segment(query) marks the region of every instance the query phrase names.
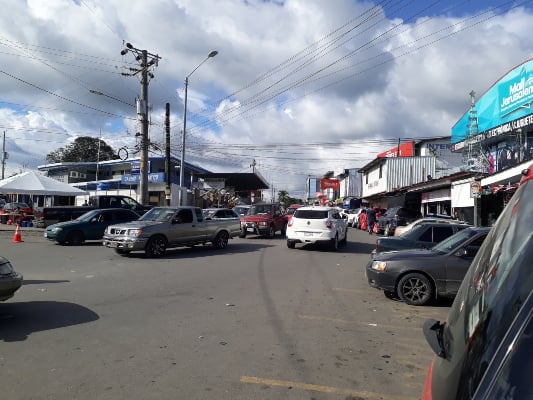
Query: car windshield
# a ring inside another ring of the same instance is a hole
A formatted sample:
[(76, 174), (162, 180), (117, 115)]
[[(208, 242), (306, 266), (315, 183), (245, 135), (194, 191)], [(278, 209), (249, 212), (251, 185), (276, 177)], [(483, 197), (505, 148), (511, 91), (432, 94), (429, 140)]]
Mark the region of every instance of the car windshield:
[(251, 207), (248, 213), (250, 215), (261, 215), (270, 214), (271, 212), (272, 207), (269, 205), (257, 205)]
[(415, 226), (401, 235), (399, 235), (403, 238), (413, 240), (418, 240), (418, 239), (422, 233), (423, 232), (427, 230), (427, 224), (420, 224)]
[(83, 214), (77, 218), (76, 217), (76, 221), (85, 222), (89, 221), (93, 218), (98, 216), (101, 212), (101, 210), (92, 210), (85, 213)]
[(442, 253), (447, 253), (451, 251), (459, 246), (471, 237), (476, 235), (478, 233), (474, 230), (466, 228), (460, 231), (451, 236), (434, 246), (431, 250)]
[(152, 221), (165, 222), (170, 220), (174, 216), (177, 211), (177, 208), (160, 208), (156, 207), (151, 209), (142, 216), (139, 220), (142, 221)]

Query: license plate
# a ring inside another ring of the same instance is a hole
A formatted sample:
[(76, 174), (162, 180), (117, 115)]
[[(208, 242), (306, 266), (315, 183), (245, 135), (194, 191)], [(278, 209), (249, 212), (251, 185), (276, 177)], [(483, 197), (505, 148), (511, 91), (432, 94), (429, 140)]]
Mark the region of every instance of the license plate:
[(48, 233), (44, 232), (44, 238), (47, 238), (47, 234)]
[(313, 232), (304, 232), (304, 236), (313, 236)]
[(254, 228), (248, 227), (247, 230), (249, 232), (254, 232)]
[(112, 248), (116, 248), (117, 247), (117, 243), (113, 242), (109, 242), (111, 243), (108, 243), (108, 247)]

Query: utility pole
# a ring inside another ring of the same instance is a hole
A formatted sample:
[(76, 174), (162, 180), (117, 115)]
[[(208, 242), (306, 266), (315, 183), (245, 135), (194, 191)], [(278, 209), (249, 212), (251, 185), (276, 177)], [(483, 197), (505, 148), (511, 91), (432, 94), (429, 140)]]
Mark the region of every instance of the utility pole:
[(4, 179), (5, 167), (6, 160), (8, 157), (8, 155), (6, 151), (5, 150), (5, 130), (3, 133), (3, 141), (2, 160), (2, 168), (1, 177), (2, 181)]
[(129, 68), (130, 73), (121, 73), (125, 76), (133, 76), (140, 73), (141, 77), (141, 90), (140, 97), (136, 101), (138, 118), (141, 124), (141, 155), (139, 188), (140, 194), (140, 203), (146, 206), (149, 202), (148, 189), (148, 175), (149, 171), (148, 148), (149, 144), (148, 133), (148, 79), (155, 77), (149, 70), (153, 65), (158, 66), (158, 61), (162, 58), (157, 55), (149, 53), (145, 50), (141, 50), (134, 47), (129, 43), (126, 43), (126, 48), (121, 51), (121, 55), (125, 55), (130, 51), (136, 55), (135, 59), (140, 62), (139, 68)]
[(168, 206), (170, 205), (171, 187), (171, 174), (170, 143), (170, 103), (166, 103), (166, 110), (165, 123), (166, 137), (165, 164), (166, 186), (165, 190), (166, 204)]

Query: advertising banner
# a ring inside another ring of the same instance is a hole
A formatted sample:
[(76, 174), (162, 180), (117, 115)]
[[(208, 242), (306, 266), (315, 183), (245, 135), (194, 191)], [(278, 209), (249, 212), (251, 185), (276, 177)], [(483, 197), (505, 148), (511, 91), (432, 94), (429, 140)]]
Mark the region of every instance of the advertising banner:
[(410, 157), (414, 156), (414, 142), (410, 141), (410, 142), (405, 143), (378, 154), (376, 158), (401, 157)]
[(320, 189), (322, 190), (327, 189), (340, 190), (340, 181), (337, 179), (321, 179), (320, 182)]

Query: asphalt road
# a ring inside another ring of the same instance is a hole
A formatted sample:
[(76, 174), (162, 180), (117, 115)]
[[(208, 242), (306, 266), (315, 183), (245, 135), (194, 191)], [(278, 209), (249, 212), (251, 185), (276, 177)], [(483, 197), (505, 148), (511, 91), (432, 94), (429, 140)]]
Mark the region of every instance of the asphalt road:
[(375, 237), (350, 227), (348, 244), (335, 253), (315, 248), (288, 249), (283, 238), (268, 239), (253, 237), (232, 240), (225, 251), (201, 247), (174, 250), (162, 259), (145, 259), (140, 254), (123, 258), (96, 242), (80, 246), (61, 246), (45, 241), (40, 230), (22, 229), (22, 243), (13, 243), (13, 230), (0, 231), (0, 254), (10, 259), (16, 270), (24, 274), (25, 283), (13, 298), (0, 304), (0, 386), (2, 400), (54, 399), (189, 399), (243, 400), (302, 399), (385, 399), (390, 400), (419, 399), (426, 371), (432, 354), (423, 337), (421, 326), (426, 318), (446, 319), (450, 302), (424, 307), (415, 307), (387, 299), (381, 292), (369, 287), (363, 272)]

